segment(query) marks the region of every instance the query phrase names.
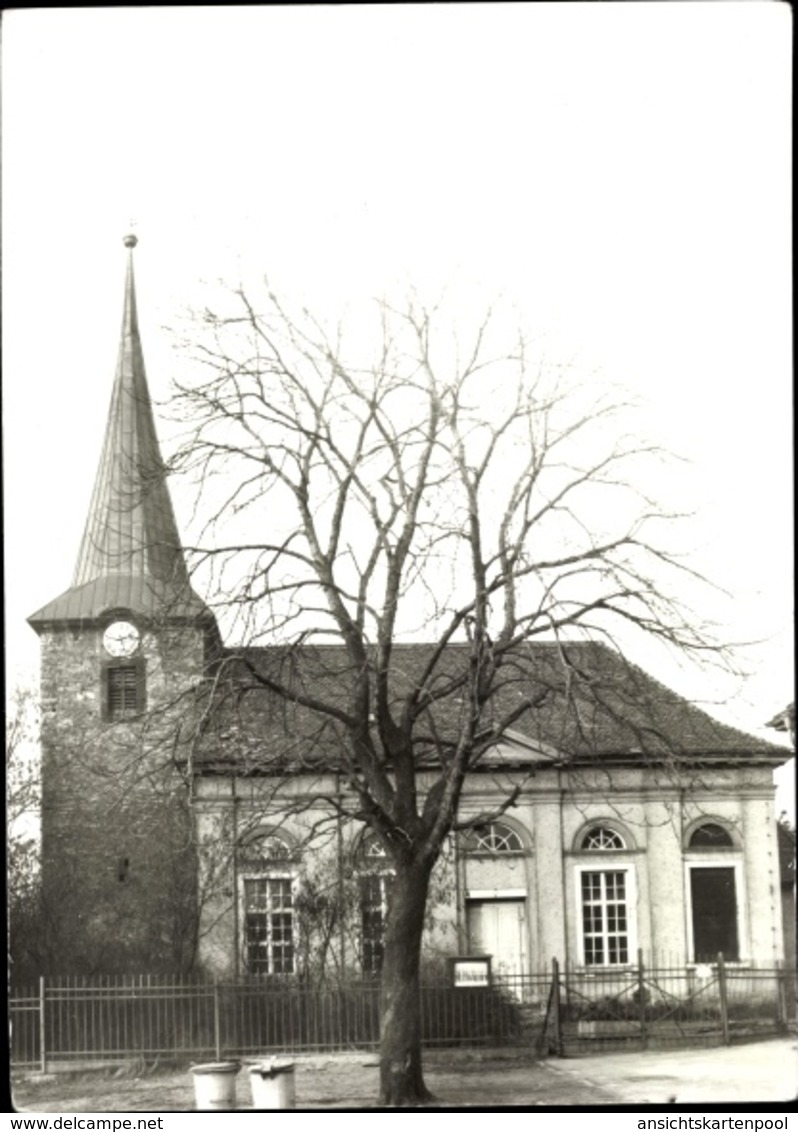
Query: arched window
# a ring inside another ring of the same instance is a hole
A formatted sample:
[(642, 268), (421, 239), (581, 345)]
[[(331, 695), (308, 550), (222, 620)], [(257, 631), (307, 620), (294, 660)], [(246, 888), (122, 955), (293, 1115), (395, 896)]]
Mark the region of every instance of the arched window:
[(294, 971), (294, 880), (291, 862), (296, 860), (296, 855), (287, 839), (272, 831), (263, 831), (247, 839), (237, 849), (237, 864), (240, 871), (242, 889), (245, 963), (248, 971), (256, 975), (283, 975)]
[(624, 850), (626, 846), (623, 837), (615, 830), (606, 826), (596, 826), (586, 832), (581, 843), (581, 849), (589, 851), (616, 850)]
[(686, 859), (691, 910), (690, 919), (693, 961), (701, 963), (713, 962), (721, 952), (726, 960), (737, 961), (740, 957), (741, 926), (739, 899), (740, 870), (741, 866), (739, 850), (729, 830), (719, 821), (710, 820), (701, 822), (688, 833)]
[(486, 826), (474, 829), (469, 836), (467, 847), (468, 853), (481, 854), (491, 854), (514, 853), (522, 852), (524, 847), (520, 837), (513, 829), (503, 823), (493, 822)]
[[(577, 866), (578, 895), (581, 926), (581, 956), (586, 966), (617, 966), (629, 963), (634, 950), (636, 933), (635, 914), (635, 872), (632, 863), (608, 863), (609, 867), (581, 864)], [(623, 835), (609, 825), (598, 824), (587, 829), (577, 842), (578, 852), (599, 853), (626, 850), (627, 842)]]
[(368, 863), (387, 859), (387, 853), (384, 847), (376, 837), (371, 837), (361, 844), (359, 855), (361, 862)]
[(727, 829), (717, 823), (707, 822), (697, 827), (692, 833), (689, 840), (689, 848), (734, 848), (734, 843)]
[(393, 875), (385, 848), (375, 836), (362, 839), (356, 854), (356, 862), (360, 920), (361, 965), (364, 974), (368, 976), (380, 975), (384, 955), (384, 934)]
[(237, 860), (240, 867), (256, 867), (260, 864), (266, 865), (275, 862), (279, 862), (297, 859), (297, 853), (288, 837), (272, 829), (265, 829), (253, 833), (241, 839), (237, 851)]

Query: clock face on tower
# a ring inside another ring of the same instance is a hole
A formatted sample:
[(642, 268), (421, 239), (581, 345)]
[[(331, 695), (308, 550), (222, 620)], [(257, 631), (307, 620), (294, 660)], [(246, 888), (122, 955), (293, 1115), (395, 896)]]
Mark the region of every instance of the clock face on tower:
[(140, 641), (140, 633), (132, 623), (125, 621), (114, 621), (106, 630), (103, 637), (103, 644), (108, 654), (114, 657), (130, 657), (137, 651)]

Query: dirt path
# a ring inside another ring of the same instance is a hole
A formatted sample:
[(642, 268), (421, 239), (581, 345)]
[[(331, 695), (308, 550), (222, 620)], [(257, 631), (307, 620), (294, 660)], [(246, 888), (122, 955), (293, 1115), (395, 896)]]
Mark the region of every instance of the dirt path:
[[(497, 1061), (474, 1058), (459, 1061), (429, 1060), (425, 1077), (442, 1107), (546, 1106), (597, 1105), (613, 1103), (613, 1095), (604, 1089), (552, 1071), (548, 1064), (518, 1059)], [(13, 1083), (12, 1094), (16, 1111), (35, 1112), (147, 1112), (190, 1111), (195, 1108), (192, 1075), (187, 1071), (140, 1076), (54, 1075), (22, 1075)], [(374, 1106), (378, 1088), (377, 1068), (369, 1057), (296, 1059), (296, 1107), (305, 1110), (363, 1108)], [(237, 1078), (237, 1108), (251, 1110), (252, 1102), (248, 1074), (244, 1069)]]
[[(598, 1107), (622, 1104), (663, 1106), (674, 1103), (723, 1105), (733, 1111), (736, 1105), (751, 1103), (785, 1103), (794, 1099), (798, 1090), (798, 1042), (793, 1037), (724, 1048), (634, 1052), (535, 1062), (527, 1056), (492, 1055), (489, 1051), (429, 1055), (425, 1063), (425, 1078), (442, 1108), (520, 1107)], [(116, 1072), (20, 1076), (12, 1083), (16, 1111), (78, 1113), (192, 1111), (195, 1107), (193, 1079), (188, 1069), (140, 1074), (131, 1069)], [(378, 1090), (377, 1066), (373, 1055), (359, 1054), (295, 1058), (296, 1108), (309, 1110), (374, 1108)], [(237, 1077), (237, 1108), (252, 1109), (249, 1075), (245, 1067)]]

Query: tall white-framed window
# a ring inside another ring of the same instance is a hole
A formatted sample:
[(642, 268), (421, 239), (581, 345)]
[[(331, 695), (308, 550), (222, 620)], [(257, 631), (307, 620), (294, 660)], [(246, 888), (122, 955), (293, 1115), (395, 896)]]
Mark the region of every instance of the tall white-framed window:
[(294, 931), (293, 882), (291, 877), (244, 877), (244, 917), (245, 955), (247, 970), (254, 975), (267, 975), (290, 974), (294, 972)]
[(634, 962), (637, 949), (637, 908), (635, 867), (628, 859), (626, 838), (616, 829), (607, 825), (593, 825), (581, 836), (576, 850), (586, 858), (575, 867), (575, 895), (579, 936), (578, 940), (579, 962), (586, 967), (622, 966)]
[(381, 972), (384, 955), (384, 938), (392, 876), (385, 874), (367, 874), (359, 876), (359, 893), (361, 924), (361, 961), (363, 973), (367, 975), (377, 975)]
[(716, 962), (719, 952), (730, 962), (740, 961), (743, 951), (744, 930), (743, 913), (743, 873), (741, 849), (728, 827), (721, 821), (709, 819), (698, 822), (688, 831), (685, 850), (686, 888), (688, 902), (687, 919), (689, 955), (692, 961), (698, 963)]
[(384, 939), (393, 874), (389, 864), (386, 851), (375, 837), (370, 837), (362, 843), (357, 854), (357, 875), (360, 921), (360, 959), (363, 975), (376, 976), (381, 972), (384, 955)]
[(596, 870), (583, 868), (578, 870), (580, 887), (579, 900), (582, 924), (582, 960), (585, 966), (624, 965), (632, 961), (630, 942), (630, 874), (628, 869), (614, 869)]
[(247, 972), (257, 976), (286, 975), (294, 973), (295, 959), (295, 929), (293, 852), (285, 839), (277, 835), (266, 833), (248, 839), (237, 851), (242, 911), (242, 937), (244, 965)]

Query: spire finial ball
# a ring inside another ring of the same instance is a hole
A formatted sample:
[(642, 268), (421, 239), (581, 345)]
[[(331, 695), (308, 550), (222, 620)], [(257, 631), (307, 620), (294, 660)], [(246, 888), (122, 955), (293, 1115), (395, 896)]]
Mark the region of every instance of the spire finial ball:
[(136, 247), (138, 240), (137, 236), (133, 234), (129, 234), (124, 237), (124, 246), (131, 249)]

